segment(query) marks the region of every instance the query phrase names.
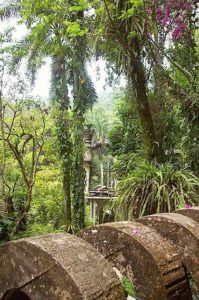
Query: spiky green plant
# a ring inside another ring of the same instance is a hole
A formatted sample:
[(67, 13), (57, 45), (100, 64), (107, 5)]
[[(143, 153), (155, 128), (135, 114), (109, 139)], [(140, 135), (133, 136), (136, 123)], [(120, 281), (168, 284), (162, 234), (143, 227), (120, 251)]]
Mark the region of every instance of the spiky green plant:
[(168, 163), (160, 165), (156, 165), (148, 162), (143, 162), (131, 173), (120, 181), (118, 187), (118, 198), (114, 203), (117, 219), (132, 219), (136, 217), (148, 214), (163, 212), (171, 212), (187, 204), (195, 205), (199, 203), (199, 178), (197, 177), (187, 169), (176, 170), (172, 165)]

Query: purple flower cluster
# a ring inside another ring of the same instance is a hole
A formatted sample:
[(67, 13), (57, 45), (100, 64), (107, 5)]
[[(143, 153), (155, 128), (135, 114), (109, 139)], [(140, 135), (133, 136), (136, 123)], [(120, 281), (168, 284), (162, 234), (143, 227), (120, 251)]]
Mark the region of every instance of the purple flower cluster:
[(191, 208), (193, 206), (189, 204), (185, 204), (184, 207), (185, 208)]
[(157, 10), (156, 13), (157, 20), (162, 27), (166, 27), (171, 26), (172, 30), (172, 37), (174, 41), (177, 41), (182, 36), (186, 29), (186, 21), (187, 17), (191, 4), (189, 1), (185, 0), (166, 0), (165, 4), (160, 6)]
[(170, 20), (171, 10), (172, 9), (168, 6), (167, 5), (165, 9), (158, 8), (156, 14), (157, 14), (157, 18), (160, 23), (164, 26), (168, 25), (168, 24)]
[(173, 40), (178, 40), (181, 36), (185, 30), (186, 28), (186, 27), (185, 23), (181, 20), (177, 25), (175, 29), (173, 30), (172, 34)]

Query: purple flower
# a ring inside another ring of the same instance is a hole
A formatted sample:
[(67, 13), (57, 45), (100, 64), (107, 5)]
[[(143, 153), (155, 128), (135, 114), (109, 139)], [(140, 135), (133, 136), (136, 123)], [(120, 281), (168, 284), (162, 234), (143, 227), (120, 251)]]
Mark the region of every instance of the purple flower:
[(192, 207), (193, 206), (189, 204), (185, 204), (184, 207), (184, 208), (188, 208), (187, 209)]
[(140, 234), (140, 231), (137, 227), (133, 229), (132, 232), (135, 236), (136, 235)]
[(160, 21), (161, 20), (163, 16), (163, 12), (162, 11), (159, 7), (156, 12), (157, 19)]
[(178, 24), (178, 25), (174, 30), (172, 34), (173, 40), (178, 40), (180, 38), (184, 31), (186, 27), (184, 23), (183, 22), (182, 20), (181, 23)]
[(181, 34), (181, 31), (179, 27), (175, 28), (175, 29), (172, 34), (172, 36), (173, 40), (178, 40)]
[(165, 16), (163, 20), (162, 19), (162, 23), (164, 26), (168, 23), (169, 23), (171, 11), (169, 6), (167, 6), (165, 12)]

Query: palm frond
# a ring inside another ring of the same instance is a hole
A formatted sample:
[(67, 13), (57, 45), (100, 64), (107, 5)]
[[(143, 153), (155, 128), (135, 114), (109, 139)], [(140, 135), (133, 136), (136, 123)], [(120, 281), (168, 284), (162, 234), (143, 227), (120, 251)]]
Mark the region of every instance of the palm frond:
[(16, 0), (14, 2), (14, 0), (12, 1), (5, 1), (8, 3), (4, 4), (1, 4), (0, 7), (0, 18), (2, 21), (13, 17), (19, 16), (19, 13), (21, 9), (20, 1)]
[(193, 173), (188, 170), (180, 169), (182, 170), (175, 170), (172, 165), (168, 163), (158, 166), (152, 163), (144, 162), (135, 168), (135, 170), (125, 178), (120, 181), (118, 187), (118, 199), (115, 201), (114, 206), (116, 213), (118, 219), (130, 219), (142, 215), (163, 212), (170, 212), (182, 207), (186, 204), (197, 205), (199, 204), (199, 180)]
[(88, 73), (86, 65), (87, 59), (87, 46), (86, 41), (81, 38), (79, 38), (76, 40), (74, 52), (71, 65), (71, 70), (73, 74), (74, 82), (73, 80), (74, 94), (74, 110), (81, 108), (82, 112), (84, 113), (88, 108), (92, 108), (93, 104), (97, 101), (97, 96), (94, 85)]
[(28, 53), (29, 46), (30, 46), (28, 41), (27, 36), (24, 36), (23, 38), (15, 43), (10, 47), (11, 53), (11, 58), (10, 62), (9, 67), (10, 72), (15, 74), (16, 73), (23, 58), (27, 57)]

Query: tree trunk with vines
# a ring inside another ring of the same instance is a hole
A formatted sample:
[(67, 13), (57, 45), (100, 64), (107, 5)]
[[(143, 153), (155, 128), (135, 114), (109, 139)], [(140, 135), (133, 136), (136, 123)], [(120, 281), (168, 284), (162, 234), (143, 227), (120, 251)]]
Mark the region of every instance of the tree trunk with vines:
[(66, 231), (71, 233), (72, 229), (72, 224), (71, 201), (71, 154), (72, 150), (71, 139), (71, 134), (70, 129), (71, 125), (69, 111), (69, 101), (66, 78), (65, 60), (61, 58), (54, 57), (52, 67), (52, 80), (51, 95), (53, 105), (56, 110), (56, 121), (55, 119), (58, 142), (59, 150), (59, 154), (61, 161), (62, 165), (63, 181), (64, 205), (65, 219)]

